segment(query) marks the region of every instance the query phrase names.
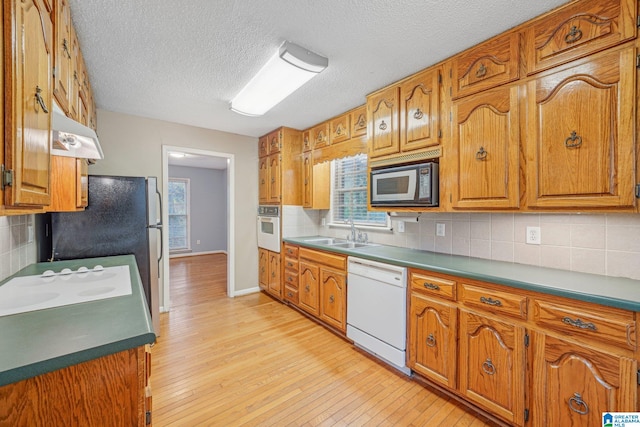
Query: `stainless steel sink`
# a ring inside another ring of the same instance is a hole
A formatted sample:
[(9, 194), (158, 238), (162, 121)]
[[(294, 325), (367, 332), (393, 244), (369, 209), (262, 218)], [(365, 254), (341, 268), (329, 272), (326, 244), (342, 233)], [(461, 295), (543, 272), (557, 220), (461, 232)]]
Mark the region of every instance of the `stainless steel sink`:
[(334, 245), (338, 244), (347, 243), (347, 241), (343, 239), (331, 238), (312, 238), (310, 239), (305, 239), (305, 242), (314, 244), (323, 245)]
[(336, 243), (329, 246), (336, 247), (347, 248), (349, 249), (365, 247), (374, 246), (378, 246), (378, 245), (371, 243), (367, 243), (357, 242), (347, 241), (349, 242)]

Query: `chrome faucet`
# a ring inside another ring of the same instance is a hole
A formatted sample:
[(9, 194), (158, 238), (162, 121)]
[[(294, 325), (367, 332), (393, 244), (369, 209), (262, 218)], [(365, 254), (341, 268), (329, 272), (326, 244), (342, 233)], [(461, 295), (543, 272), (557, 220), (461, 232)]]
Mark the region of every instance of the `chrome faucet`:
[(356, 241), (356, 230), (353, 219), (349, 219), (346, 221), (348, 225), (349, 223), (350, 225), (350, 233), (347, 237), (347, 240), (350, 241)]

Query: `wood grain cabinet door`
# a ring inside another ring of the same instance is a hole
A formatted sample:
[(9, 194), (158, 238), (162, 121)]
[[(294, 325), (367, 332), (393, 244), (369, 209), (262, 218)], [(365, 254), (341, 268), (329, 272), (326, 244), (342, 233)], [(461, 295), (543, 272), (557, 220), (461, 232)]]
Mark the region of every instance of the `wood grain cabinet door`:
[(460, 309), (459, 373), (460, 371), (459, 390), (466, 398), (515, 425), (524, 425), (525, 395), (525, 331), (523, 327), (501, 321), (490, 319), (475, 313)]
[(12, 185), (6, 187), (4, 193), (5, 205), (10, 206), (40, 207), (50, 204), (50, 185), (49, 181), (50, 165), (52, 94), (52, 39), (53, 33), (50, 12), (42, 0), (13, 0), (4, 4), (4, 15), (14, 22), (6, 21), (5, 34), (8, 30), (14, 45), (12, 49), (4, 49), (11, 54), (5, 57), (5, 117), (9, 117), (5, 131), (5, 167), (14, 172)]
[(259, 157), (264, 157), (268, 155), (269, 153), (269, 135), (265, 135), (265, 136), (259, 138), (259, 143), (258, 141), (259, 149)]
[(343, 332), (346, 332), (346, 277), (344, 272), (339, 271), (322, 267), (320, 273), (320, 318), (330, 325)]
[(263, 248), (259, 248), (259, 286), (264, 290), (268, 289), (269, 281), (269, 251)]
[(268, 175), (269, 191), (269, 201), (273, 203), (279, 203), (281, 199), (281, 155), (277, 153), (269, 156)]
[(440, 70), (432, 68), (425, 72), (422, 72), (403, 83), (400, 88), (401, 103), (400, 146), (401, 152), (419, 149), (439, 144), (438, 130), (439, 122), (439, 82)]
[(607, 53), (544, 75), (528, 84), (528, 114), (526, 152), (527, 156), (527, 202), (530, 207), (554, 208), (633, 207), (635, 202), (634, 187), (635, 142), (634, 123), (635, 90), (636, 72), (634, 47)]
[(72, 60), (75, 60), (72, 55), (71, 26), (71, 17), (68, 0), (55, 0), (55, 15), (54, 35), (55, 47), (53, 50), (55, 64), (54, 87), (54, 95), (60, 106), (65, 113), (69, 113), (72, 79)]
[(319, 315), (319, 283), (320, 279), (319, 274), (319, 269), (318, 265), (302, 260), (299, 263), (299, 307), (318, 317)]
[(351, 134), (351, 138), (366, 136), (367, 132), (367, 116), (366, 105), (353, 110), (350, 114)]
[(456, 376), (457, 350), (456, 346), (457, 328), (457, 309), (453, 306), (413, 292), (410, 299), (409, 339), (408, 346), (409, 367), (428, 378), (452, 389), (456, 389)]
[(270, 185), (269, 180), (270, 180), (269, 173), (269, 157), (264, 157), (259, 159), (259, 203), (267, 203), (270, 201), (269, 192)]
[(533, 366), (532, 425), (541, 427), (546, 426), (573, 426), (602, 427), (602, 413), (607, 412), (634, 412), (638, 410), (637, 375), (637, 361), (632, 358), (618, 356), (607, 352), (599, 351), (550, 336), (535, 334), (533, 338), (534, 346)]
[(350, 114), (345, 114), (333, 119), (329, 122), (330, 128), (330, 144), (334, 144), (349, 140), (351, 137), (351, 124), (350, 122), (351, 118)]
[(310, 137), (313, 145), (313, 149), (322, 148), (327, 146), (330, 144), (329, 133), (329, 126), (328, 122), (324, 122), (312, 128), (310, 132)]
[(269, 272), (268, 281), (268, 291), (274, 296), (278, 298), (282, 297), (281, 275), (280, 264), (280, 254), (273, 252), (269, 252), (269, 264), (268, 268)]
[(519, 158), (520, 152), (518, 102), (518, 87), (512, 86), (487, 91), (480, 94), (455, 101), (453, 107), (453, 137), (451, 155), (456, 160), (452, 163), (455, 179), (451, 184), (452, 200), (454, 208), (517, 208), (520, 202), (519, 191)]
[(312, 208), (312, 200), (313, 178), (312, 152), (308, 151), (303, 153), (303, 159), (302, 163), (303, 173), (302, 172), (303, 182), (302, 190), (303, 192), (302, 202), (303, 207), (308, 208)]
[(367, 99), (367, 110), (369, 125), (368, 138), (369, 154), (371, 158), (398, 153), (400, 150), (399, 109), (399, 87), (395, 86), (373, 95)]

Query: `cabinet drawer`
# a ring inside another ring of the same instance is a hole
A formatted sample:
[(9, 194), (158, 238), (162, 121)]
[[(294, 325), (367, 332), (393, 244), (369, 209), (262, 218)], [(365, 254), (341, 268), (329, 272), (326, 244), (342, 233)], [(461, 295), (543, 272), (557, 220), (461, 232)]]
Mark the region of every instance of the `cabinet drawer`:
[(323, 264), (341, 270), (346, 270), (346, 256), (340, 255), (318, 251), (302, 247), (299, 250), (299, 255), (301, 259), (306, 259), (314, 262), (318, 264)]
[(636, 37), (636, 0), (603, 1), (599, 0), (584, 0), (559, 10), (535, 21), (524, 30), (525, 42), (525, 53), (527, 60), (527, 73), (531, 74), (592, 53)]
[(459, 300), (463, 302), (466, 306), (477, 308), (496, 314), (509, 316), (523, 319), (527, 319), (527, 297), (509, 292), (501, 291), (486, 287), (466, 284), (462, 283), (459, 287)]
[(285, 269), (288, 269), (297, 272), (298, 270), (298, 259), (296, 258), (290, 258), (286, 255), (284, 265)]
[(286, 257), (298, 258), (298, 246), (295, 246), (288, 244), (285, 243), (284, 248), (284, 252)]
[(455, 300), (456, 290), (456, 282), (451, 280), (446, 279), (412, 271), (410, 274), (410, 286), (412, 291), (419, 291), (419, 292), (437, 296), (451, 300)]
[(294, 288), (297, 289), (298, 287), (299, 280), (298, 279), (298, 271), (296, 270), (294, 271), (289, 269), (285, 269), (284, 276), (284, 280), (286, 285)]
[(519, 55), (519, 33), (508, 33), (481, 44), (454, 57), (452, 67), (453, 98), (461, 97), (497, 86), (518, 79), (519, 75), (518, 61)]
[(637, 349), (636, 334), (636, 324), (633, 313), (618, 309), (581, 306), (579, 302), (572, 304), (565, 304), (535, 299), (533, 303), (533, 319), (537, 325), (559, 332), (564, 336), (583, 337), (633, 350)]
[(284, 292), (284, 299), (296, 305), (298, 305), (299, 299), (298, 297), (299, 295), (297, 287), (293, 288), (287, 285), (285, 285)]

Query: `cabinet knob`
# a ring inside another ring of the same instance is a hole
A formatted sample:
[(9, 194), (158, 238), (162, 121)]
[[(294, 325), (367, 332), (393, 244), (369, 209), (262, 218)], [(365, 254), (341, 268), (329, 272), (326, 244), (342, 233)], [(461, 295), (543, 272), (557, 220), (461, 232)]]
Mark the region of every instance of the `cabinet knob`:
[(288, 291), (287, 294), (288, 297), (291, 298), (293, 297), (293, 293), (290, 291)]
[(580, 394), (576, 392), (568, 401), (568, 405), (571, 410), (581, 415), (585, 415), (589, 413), (589, 408), (587, 402), (583, 401)]
[(308, 285), (305, 286), (305, 291), (308, 292), (310, 292), (310, 286)]
[(426, 345), (429, 347), (435, 347), (436, 345), (436, 340), (433, 334), (429, 334), (429, 335), (426, 339)]
[(385, 130), (387, 129), (387, 125), (384, 120), (382, 120), (379, 126), (379, 129), (384, 131)]
[(490, 358), (486, 358), (488, 359), (482, 364), (482, 368), (485, 373), (489, 375), (493, 375), (496, 373), (496, 369), (492, 362)]
[(568, 33), (566, 34), (565, 39), (564, 39), (567, 44), (571, 44), (574, 43), (582, 38), (583, 33), (582, 32), (576, 25), (572, 26)]
[(330, 303), (334, 303), (335, 299), (333, 295), (330, 295), (329, 299)]
[(482, 161), (487, 159), (488, 153), (489, 152), (485, 151), (484, 147), (481, 146), (479, 150), (477, 151), (475, 155), (476, 159)]
[(422, 111), (421, 111), (419, 107), (414, 113), (413, 115), (414, 119), (418, 120), (422, 119), (424, 115)]
[(480, 64), (475, 74), (477, 78), (482, 78), (486, 75), (487, 71), (487, 69), (483, 63), (480, 63)]
[(578, 135), (576, 131), (572, 131), (571, 135), (565, 140), (564, 144), (566, 148), (577, 148), (581, 146), (582, 144), (582, 140), (581, 136)]

